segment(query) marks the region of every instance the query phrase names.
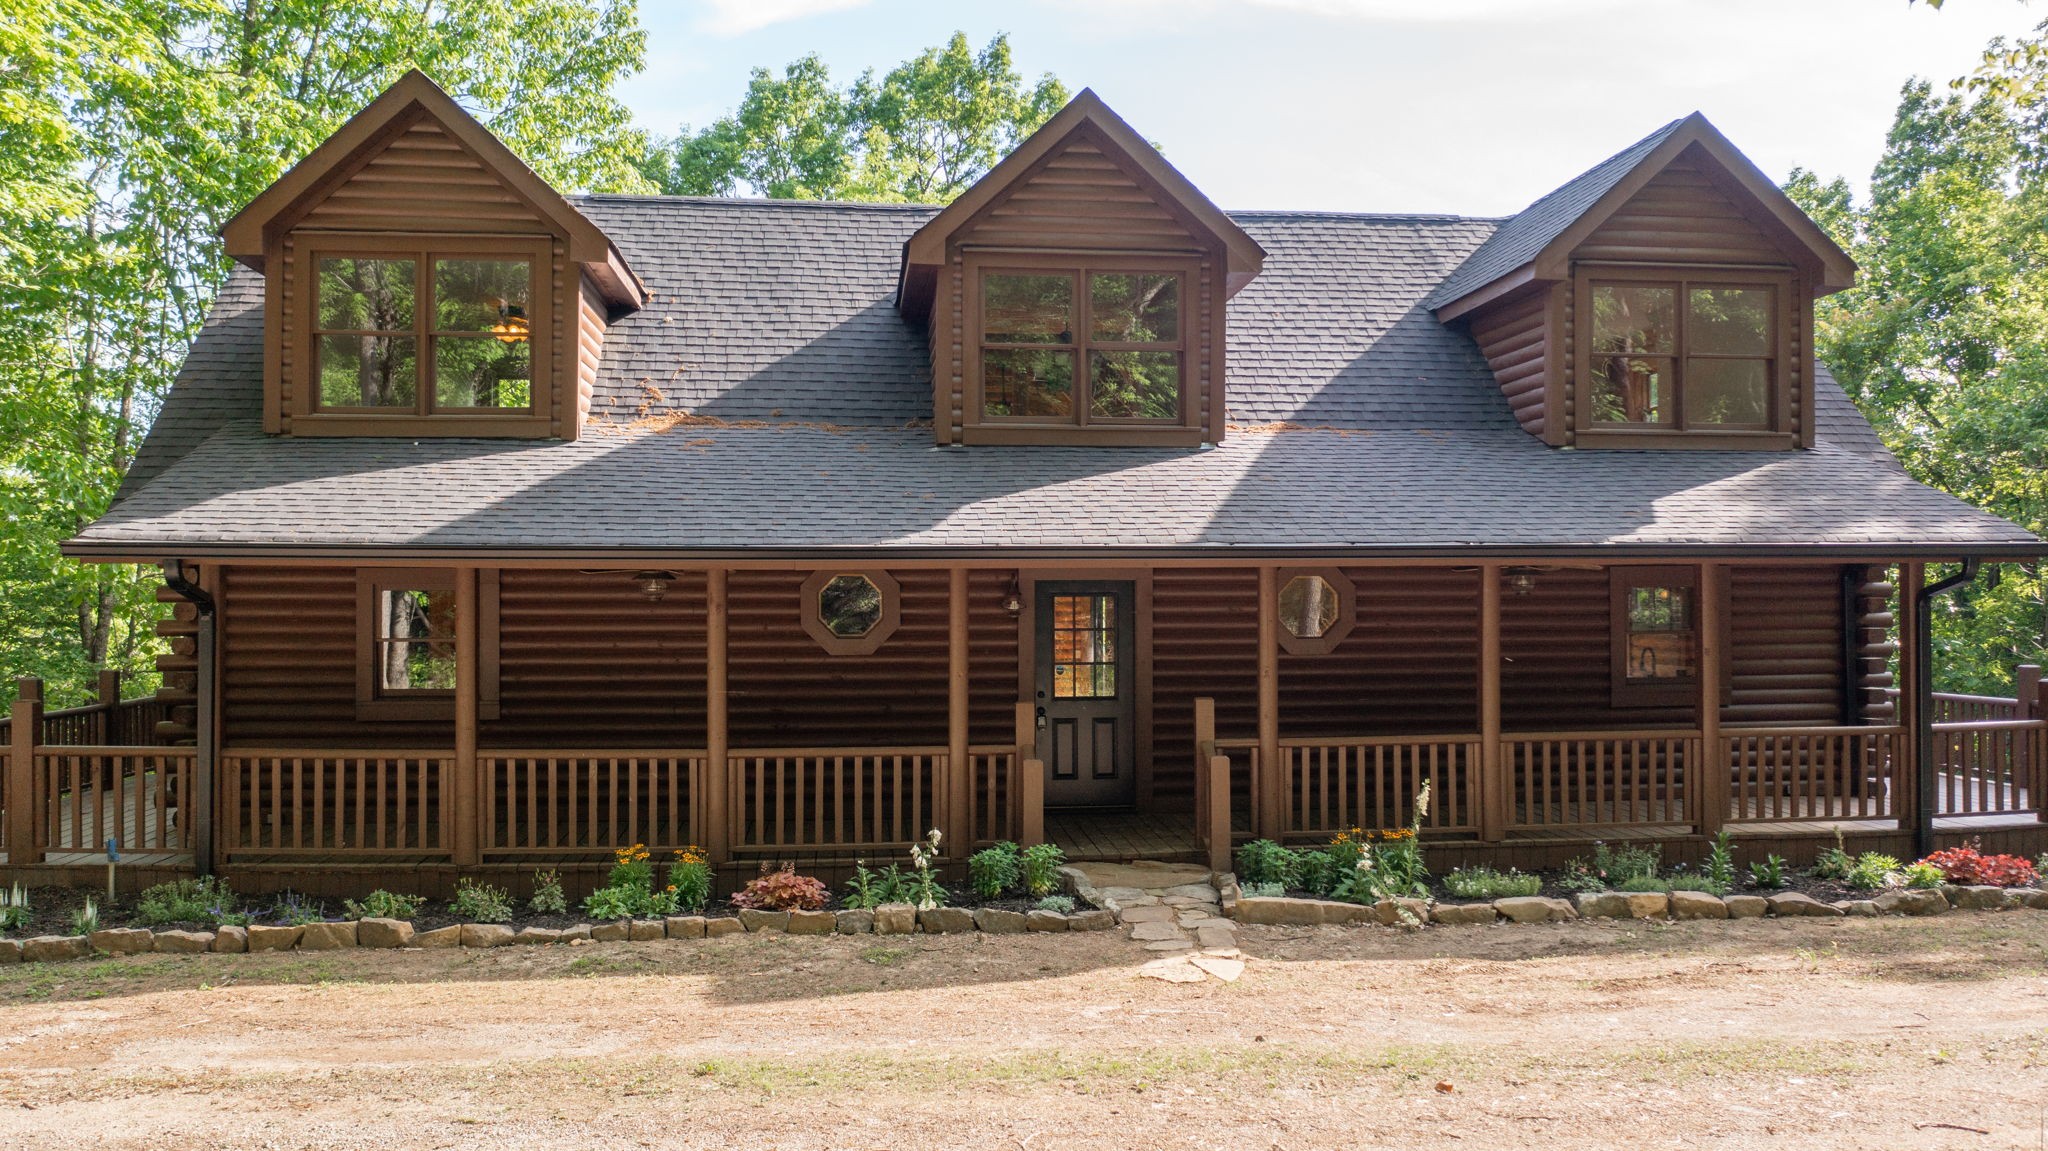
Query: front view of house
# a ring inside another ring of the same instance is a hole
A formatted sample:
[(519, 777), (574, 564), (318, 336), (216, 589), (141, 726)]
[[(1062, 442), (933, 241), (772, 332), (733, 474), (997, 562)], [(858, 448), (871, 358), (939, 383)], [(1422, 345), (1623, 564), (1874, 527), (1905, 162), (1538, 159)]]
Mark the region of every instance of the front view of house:
[(617, 845), (702, 846), (736, 873), (779, 858), (821, 867), (895, 855), (935, 826), (949, 845), (1050, 838), (1075, 857), (1225, 859), (1233, 836), (1303, 841), (1406, 822), (1425, 782), (1435, 799), (1423, 832), (1444, 861), (1550, 866), (1596, 839), (1657, 838), (1679, 855), (1724, 828), (1797, 858), (1840, 831), (1884, 846), (1931, 834), (2040, 851), (2048, 735), (2030, 682), (2014, 711), (1930, 752), (1923, 649), (1927, 564), (2040, 557), (2040, 539), (1908, 478), (1812, 353), (1812, 301), (1852, 283), (1852, 261), (1700, 116), (1674, 121), (1508, 219), (1218, 210), (1094, 95), (1084, 92), (950, 207), (559, 194), (418, 74), (399, 82), (226, 226), (234, 271), (111, 511), (66, 546), (81, 559), (164, 564), (175, 615), (162, 746), (68, 754), (14, 723), (6, 837), (12, 865), (62, 863), (118, 832), (137, 851), (262, 882), (344, 886), (404, 867), (422, 889), (468, 873), (602, 865)]

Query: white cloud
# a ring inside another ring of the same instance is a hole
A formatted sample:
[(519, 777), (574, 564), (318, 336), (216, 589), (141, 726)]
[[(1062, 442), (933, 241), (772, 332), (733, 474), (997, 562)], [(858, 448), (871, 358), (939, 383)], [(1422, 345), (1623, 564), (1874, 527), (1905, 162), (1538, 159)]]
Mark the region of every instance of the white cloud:
[(1376, 22), (1443, 23), (1550, 21), (1583, 11), (1627, 6), (1625, 0), (1551, 0), (1540, 5), (1529, 0), (1247, 0), (1255, 6), (1283, 9), (1315, 16)]
[(705, 14), (699, 24), (708, 33), (721, 36), (736, 36), (778, 24), (865, 6), (870, 0), (705, 0)]

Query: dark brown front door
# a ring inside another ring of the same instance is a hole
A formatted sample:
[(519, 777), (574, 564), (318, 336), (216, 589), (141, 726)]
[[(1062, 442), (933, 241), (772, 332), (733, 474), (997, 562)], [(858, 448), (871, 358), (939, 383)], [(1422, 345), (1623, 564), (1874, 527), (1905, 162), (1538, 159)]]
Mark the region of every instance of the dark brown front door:
[(1041, 582), (1036, 586), (1039, 752), (1047, 767), (1045, 802), (1051, 806), (1130, 804), (1133, 800), (1135, 708), (1133, 586), (1130, 582)]

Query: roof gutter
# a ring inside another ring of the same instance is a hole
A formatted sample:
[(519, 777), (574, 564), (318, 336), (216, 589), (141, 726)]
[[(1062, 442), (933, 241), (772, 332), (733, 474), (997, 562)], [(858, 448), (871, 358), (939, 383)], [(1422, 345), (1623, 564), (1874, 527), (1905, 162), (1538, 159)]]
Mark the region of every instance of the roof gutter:
[(1915, 589), (1916, 653), (1914, 668), (1916, 763), (1916, 793), (1914, 837), (1916, 858), (1924, 858), (1934, 850), (1935, 811), (1938, 801), (1938, 781), (1935, 774), (1934, 689), (1931, 631), (1929, 609), (1935, 597), (1974, 581), (1980, 568), (1979, 557), (1966, 557), (1960, 571), (1939, 581)]

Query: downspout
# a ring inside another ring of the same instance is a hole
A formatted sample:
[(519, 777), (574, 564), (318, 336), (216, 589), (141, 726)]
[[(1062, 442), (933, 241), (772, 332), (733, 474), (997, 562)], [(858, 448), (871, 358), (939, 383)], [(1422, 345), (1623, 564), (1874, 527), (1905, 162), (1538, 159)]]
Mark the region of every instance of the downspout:
[(1934, 826), (1938, 792), (1935, 770), (1934, 696), (1930, 607), (1935, 597), (1975, 579), (1981, 562), (1975, 558), (1966, 558), (1959, 573), (1916, 589), (1917, 655), (1915, 662), (1916, 732), (1916, 792), (1914, 840), (1916, 858), (1923, 858), (1934, 851)]
[(168, 559), (161, 564), (164, 583), (170, 590), (197, 608), (195, 694), (197, 701), (192, 825), (194, 834), (194, 863), (197, 874), (204, 877), (213, 874), (214, 836), (214, 791), (217, 742), (214, 720), (214, 698), (216, 635), (216, 602), (213, 596), (194, 582), (185, 561)]

